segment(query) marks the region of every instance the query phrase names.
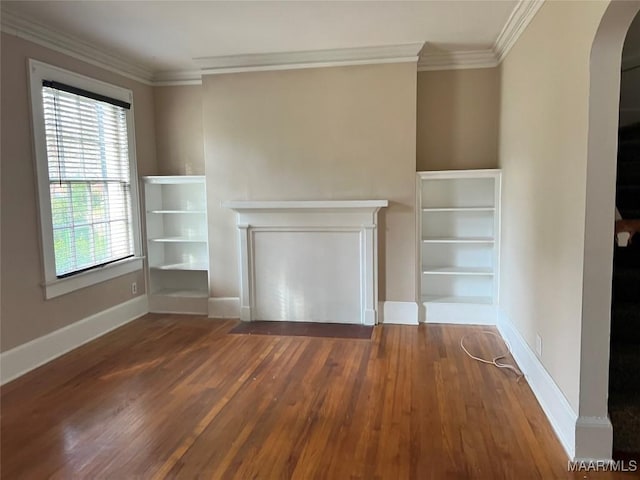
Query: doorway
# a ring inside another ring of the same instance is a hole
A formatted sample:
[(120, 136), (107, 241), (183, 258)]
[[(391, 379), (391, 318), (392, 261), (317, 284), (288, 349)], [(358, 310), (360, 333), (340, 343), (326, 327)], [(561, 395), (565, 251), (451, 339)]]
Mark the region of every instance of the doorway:
[[(613, 268), (608, 409), (613, 428), (613, 459), (640, 458), (640, 234), (634, 234), (629, 244), (624, 236), (630, 232), (622, 232), (614, 249)], [(620, 94), (616, 190), (616, 206), (621, 217), (617, 224), (633, 228), (636, 221), (640, 224), (640, 15), (636, 15), (627, 33), (622, 52), (622, 60)]]
[(584, 245), (580, 378), (579, 417), (576, 425), (575, 458), (611, 458), (613, 442), (608, 406), (611, 315), (613, 248), (612, 239), (615, 207), (617, 146), (618, 140), (621, 55), (623, 44), (632, 21), (640, 9), (640, 3), (612, 1), (608, 6), (596, 33), (590, 54), (590, 80), (586, 202)]

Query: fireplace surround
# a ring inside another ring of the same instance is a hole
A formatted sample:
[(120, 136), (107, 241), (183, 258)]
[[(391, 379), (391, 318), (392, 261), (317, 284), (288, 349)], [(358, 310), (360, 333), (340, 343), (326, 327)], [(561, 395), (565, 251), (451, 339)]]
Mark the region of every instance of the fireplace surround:
[(326, 200), (322, 201), (224, 201), (221, 206), (234, 210), (237, 214), (240, 279), (240, 318), (245, 321), (258, 320), (271, 320), (346, 323), (373, 325), (378, 321), (377, 214), (380, 209), (388, 206), (388, 200)]

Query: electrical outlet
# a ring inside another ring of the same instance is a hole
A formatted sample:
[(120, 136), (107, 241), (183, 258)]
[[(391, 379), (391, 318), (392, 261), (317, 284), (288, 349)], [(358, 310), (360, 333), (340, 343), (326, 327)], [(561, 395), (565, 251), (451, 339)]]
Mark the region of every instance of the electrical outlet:
[(131, 287), (131, 291), (132, 295), (138, 294), (137, 293), (137, 284), (136, 282), (132, 282)]
[(536, 334), (536, 352), (539, 357), (541, 357), (542, 353), (542, 339), (539, 334)]

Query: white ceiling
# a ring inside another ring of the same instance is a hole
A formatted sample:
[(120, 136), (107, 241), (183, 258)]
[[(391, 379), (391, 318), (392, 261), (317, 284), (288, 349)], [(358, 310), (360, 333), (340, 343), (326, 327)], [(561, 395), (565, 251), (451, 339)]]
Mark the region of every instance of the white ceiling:
[(514, 0), (436, 1), (246, 1), (9, 1), (1, 0), (2, 10), (40, 24), (53, 31), (77, 38), (112, 55), (126, 58), (155, 73), (199, 69), (194, 58), (250, 54), (394, 45), (427, 42), (439, 50), (484, 50), (491, 49), (518, 2)]

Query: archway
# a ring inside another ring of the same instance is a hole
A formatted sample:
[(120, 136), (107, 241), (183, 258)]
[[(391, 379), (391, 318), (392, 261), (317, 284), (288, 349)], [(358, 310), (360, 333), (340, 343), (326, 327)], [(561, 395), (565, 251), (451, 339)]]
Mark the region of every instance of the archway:
[(589, 459), (612, 458), (612, 428), (608, 416), (608, 384), (611, 289), (613, 250), (612, 236), (614, 220), (617, 141), (621, 56), (624, 41), (631, 22), (640, 9), (640, 2), (613, 1), (609, 5), (597, 30), (591, 50), (590, 65), (589, 125), (587, 159), (586, 198), (581, 344), (579, 416), (576, 426), (575, 445), (575, 457)]

